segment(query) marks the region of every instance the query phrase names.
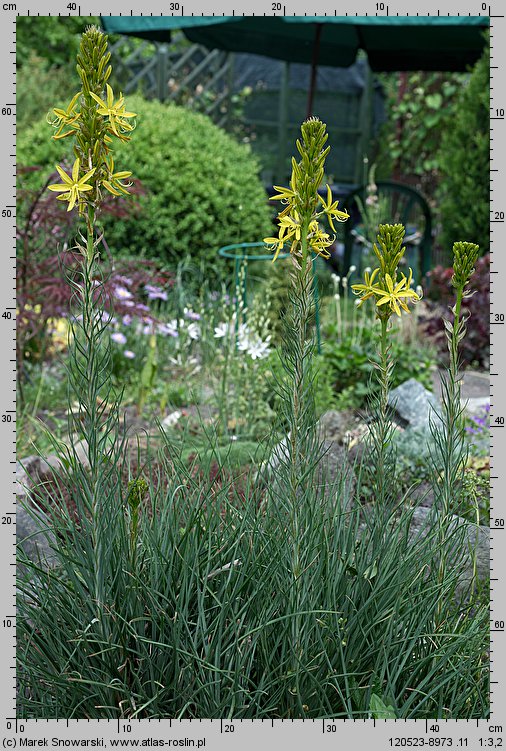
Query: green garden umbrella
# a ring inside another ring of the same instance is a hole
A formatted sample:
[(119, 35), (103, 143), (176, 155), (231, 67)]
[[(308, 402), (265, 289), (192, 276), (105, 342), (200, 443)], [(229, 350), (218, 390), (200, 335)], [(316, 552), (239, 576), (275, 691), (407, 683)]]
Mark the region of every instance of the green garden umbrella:
[(373, 71), (400, 71), (417, 70), (462, 71), (477, 61), (481, 54), (485, 43), (483, 31), (489, 27), (489, 18), (484, 16), (370, 17), (331, 17), (303, 16), (281, 17), (276, 16), (166, 17), (102, 16), (102, 24), (108, 33), (126, 34), (154, 41), (169, 41), (172, 30), (182, 30), (190, 41), (212, 48), (216, 48), (232, 52), (249, 52), (286, 61), (312, 64), (312, 70), (308, 110), (312, 109), (317, 65), (347, 67), (354, 63), (359, 48), (367, 53), (369, 64)]

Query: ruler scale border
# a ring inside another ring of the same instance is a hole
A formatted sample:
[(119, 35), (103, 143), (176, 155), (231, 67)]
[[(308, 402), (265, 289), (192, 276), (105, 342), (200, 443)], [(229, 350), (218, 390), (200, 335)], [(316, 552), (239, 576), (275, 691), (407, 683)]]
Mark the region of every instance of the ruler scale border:
[[(35, 0), (31, 8), (29, 2), (0, 3), (1, 33), (3, 37), (2, 55), (5, 73), (0, 79), (0, 118), (2, 178), (0, 182), (0, 227), (3, 243), (0, 308), (0, 326), (2, 399), (0, 403), (0, 454), (7, 491), (2, 501), (2, 516), (9, 520), (2, 525), (3, 543), (0, 547), (0, 564), (9, 575), (2, 576), (2, 614), (0, 618), (0, 652), (4, 679), (1, 683), (2, 711), (0, 721), (4, 746), (41, 745), (50, 737), (68, 746), (74, 738), (91, 741), (88, 745), (108, 747), (110, 739), (164, 740), (165, 745), (211, 748), (233, 748), (239, 743), (244, 749), (275, 748), (287, 741), (297, 748), (316, 742), (323, 748), (332, 748), (337, 740), (382, 748), (411, 745), (463, 748), (499, 748), (502, 744), (501, 712), (506, 708), (506, 655), (504, 625), (506, 618), (506, 580), (502, 574), (506, 569), (506, 546), (501, 545), (506, 513), (501, 504), (501, 485), (506, 481), (501, 472), (500, 458), (506, 446), (506, 432), (493, 422), (506, 416), (506, 398), (500, 390), (506, 367), (505, 330), (506, 310), (499, 290), (506, 275), (505, 245), (506, 157), (504, 110), (506, 86), (506, 22), (501, 3), (425, 1), (418, 10), (399, 2), (354, 2), (353, 12), (344, 4), (319, 3), (318, 13), (309, 13), (303, 2), (278, 3), (274, 13), (270, 1), (256, 3), (254, 8), (241, 8), (241, 3), (179, 4), (179, 13), (167, 12), (169, 3), (149, 2), (150, 11), (140, 2), (125, 6), (117, 0), (109, 0), (102, 12), (91, 2), (87, 4)], [(491, 322), (491, 535), (491, 717), (483, 720), (297, 720), (293, 721), (271, 720), (27, 720), (15, 717), (15, 513), (16, 452), (15, 429), (16, 391), (16, 280), (15, 65), (16, 17), (23, 16), (154, 15), (245, 15), (268, 16), (282, 15), (461, 16), (489, 16), (491, 37), (490, 98)]]

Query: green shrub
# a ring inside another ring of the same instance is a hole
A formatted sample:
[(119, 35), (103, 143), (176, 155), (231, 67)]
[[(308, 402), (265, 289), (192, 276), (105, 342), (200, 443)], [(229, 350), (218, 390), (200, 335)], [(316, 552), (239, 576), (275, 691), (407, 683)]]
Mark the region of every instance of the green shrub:
[[(142, 255), (174, 262), (187, 253), (205, 259), (209, 266), (216, 266), (218, 248), (229, 243), (259, 241), (269, 232), (269, 210), (264, 189), (257, 175), (257, 163), (246, 146), (237, 143), (204, 116), (175, 106), (146, 101), (138, 95), (129, 98), (128, 109), (138, 113), (137, 128), (128, 144), (120, 144), (117, 148), (117, 169), (130, 169), (148, 191), (141, 201), (142, 209), (140, 213), (122, 221), (103, 219), (109, 245), (115, 249), (115, 253)], [(18, 140), (18, 163), (22, 165), (39, 165), (46, 167), (36, 179), (41, 180), (52, 170), (66, 142), (50, 143), (51, 131), (44, 119), (38, 122)]]
[[(41, 113), (45, 114), (53, 108), (54, 102), (68, 97), (69, 102), (76, 90), (78, 79), (77, 74), (70, 76), (68, 70), (56, 67), (48, 68), (47, 61), (38, 56), (32, 55), (28, 63), (17, 70), (16, 83), (16, 124), (18, 137), (31, 126), (33, 122), (39, 120)], [(52, 135), (46, 129), (46, 135)]]
[(74, 61), (79, 48), (80, 35), (90, 23), (98, 23), (99, 19), (93, 16), (78, 16), (58, 17), (38, 16), (19, 16), (16, 20), (16, 60), (18, 68), (31, 67), (31, 58), (34, 53), (44, 60), (47, 68), (54, 66), (65, 66), (67, 74), (75, 67)]
[(489, 125), (489, 50), (488, 45), (482, 56), (476, 65), (468, 83), (463, 89), (451, 123), (442, 141), (440, 159), (442, 175), (442, 181), (439, 192), (442, 221), (442, 244), (449, 249), (456, 238), (462, 238), (479, 244), (481, 253), (486, 254), (489, 249), (489, 222), (490, 218), (489, 173), (490, 164)]

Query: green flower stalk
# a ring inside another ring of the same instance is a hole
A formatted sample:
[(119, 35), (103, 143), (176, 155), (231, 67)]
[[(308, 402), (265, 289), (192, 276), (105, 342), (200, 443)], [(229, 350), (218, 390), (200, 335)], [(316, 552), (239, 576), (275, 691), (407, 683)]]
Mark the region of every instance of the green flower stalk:
[[(474, 267), (479, 255), (479, 246), (469, 242), (456, 242), (453, 246), (454, 257), (452, 283), (456, 292), (455, 305), (451, 308), (452, 320), (445, 319), (444, 323), (449, 353), (449, 365), (446, 378), (442, 378), (442, 410), (440, 430), (433, 426), (433, 431), (440, 463), (444, 469), (438, 482), (434, 483), (434, 494), (441, 521), (441, 529), (444, 529), (445, 522), (458, 512), (457, 504), (462, 491), (467, 453), (465, 446), (463, 410), (461, 404), (461, 387), (459, 345), (466, 334), (466, 326), (469, 314), (463, 314), (461, 309), (463, 300), (473, 294), (467, 287), (474, 272)], [(442, 554), (439, 563), (438, 579), (441, 584), (444, 580), (447, 558), (441, 539)], [(476, 568), (476, 549), (475, 554), (474, 568)]]
[(298, 163), (293, 157), (290, 187), (274, 186), (277, 192), (271, 200), (279, 200), (286, 207), (278, 214), (279, 232), (277, 237), (268, 237), (263, 240), (274, 253), (273, 262), (284, 247), (288, 244), (294, 267), (292, 294), (292, 315), (285, 339), (291, 352), (289, 372), (293, 373), (290, 425), (291, 497), (292, 508), (296, 508), (298, 495), (307, 473), (304, 469), (311, 460), (304, 448), (304, 430), (314, 430), (314, 414), (310, 417), (309, 405), (313, 400), (312, 388), (307, 385), (310, 381), (312, 350), (308, 343), (311, 339), (309, 327), (314, 310), (312, 254), (329, 257), (328, 247), (335, 241), (320, 225), (320, 220), (325, 216), (331, 228), (335, 230), (334, 222), (345, 222), (349, 216), (347, 212), (338, 210), (338, 201), (333, 200), (331, 188), (327, 185), (327, 196), (326, 200), (319, 195), (318, 190), (323, 180), (325, 160), (330, 148), (325, 146), (328, 139), (325, 124), (316, 118), (310, 118), (301, 125), (301, 137), (296, 143), (301, 159)]
[[(56, 167), (62, 182), (49, 186), (49, 190), (58, 193), (57, 200), (67, 202), (67, 212), (77, 209), (79, 217), (84, 220), (85, 229), (76, 245), (83, 257), (81, 273), (68, 280), (74, 289), (80, 315), (75, 318), (70, 356), (69, 377), (70, 388), (78, 399), (82, 421), (70, 415), (70, 432), (81, 432), (86, 442), (90, 474), (80, 473), (87, 516), (91, 519), (95, 570), (95, 599), (98, 615), (102, 605), (101, 584), (103, 580), (101, 534), (100, 529), (101, 499), (107, 498), (113, 470), (109, 466), (110, 447), (118, 430), (119, 399), (112, 398), (109, 418), (105, 418), (105, 405), (111, 392), (109, 339), (104, 321), (104, 294), (100, 269), (97, 263), (99, 256), (98, 247), (101, 237), (97, 223), (105, 190), (115, 196), (128, 194), (130, 171), (116, 171), (112, 151), (114, 140), (127, 141), (134, 126), (131, 121), (135, 114), (126, 111), (122, 95), (116, 100), (108, 80), (111, 74), (110, 57), (107, 47), (107, 36), (92, 25), (82, 35), (77, 61), (77, 70), (83, 87), (74, 96), (66, 109), (54, 109), (50, 122), (55, 129), (54, 140), (73, 139), (74, 162), (69, 176), (61, 166)], [(74, 451), (74, 463), (79, 471), (79, 460)]]
[(278, 502), (284, 505), (287, 514), (292, 554), (290, 563), (292, 582), (289, 593), (290, 600), (289, 611), (295, 614), (292, 623), (292, 658), (289, 670), (294, 716), (304, 716), (306, 710), (303, 702), (300, 669), (302, 629), (301, 622), (303, 579), (309, 563), (303, 543), (312, 511), (310, 507), (317, 499), (318, 494), (314, 492), (315, 472), (321, 453), (316, 433), (312, 361), (314, 346), (310, 327), (314, 313), (313, 276), (313, 254), (329, 257), (328, 248), (334, 240), (320, 225), (320, 220), (325, 217), (333, 231), (335, 221), (342, 222), (348, 218), (348, 213), (339, 210), (328, 184), (326, 200), (319, 196), (318, 190), (323, 180), (325, 159), (328, 153), (326, 125), (316, 118), (311, 118), (301, 125), (301, 139), (296, 141), (301, 160), (292, 159), (292, 172), (289, 188), (275, 186), (278, 193), (272, 198), (282, 202), (286, 207), (278, 214), (279, 232), (277, 237), (267, 237), (264, 241), (273, 252), (275, 260), (285, 245), (289, 246), (294, 268), (290, 296), (291, 306), (285, 322), (282, 357), (284, 368), (288, 375), (287, 384), (280, 384), (286, 421), (289, 426), (289, 435), (278, 479)]
[(391, 429), (388, 418), (388, 397), (392, 372), (394, 365), (391, 359), (388, 338), (389, 325), (392, 315), (401, 316), (401, 311), (409, 313), (408, 302), (417, 303), (422, 296), (411, 288), (412, 272), (410, 268), (408, 278), (397, 270), (405, 251), (403, 244), (405, 229), (401, 224), (391, 225), (385, 224), (379, 226), (377, 242), (373, 244), (373, 251), (380, 265), (371, 272), (365, 272), (364, 282), (351, 285), (354, 293), (359, 296), (359, 305), (370, 299), (375, 303), (376, 316), (380, 322), (379, 361), (377, 365), (380, 389), (378, 421), (372, 431), (376, 468), (376, 501), (382, 505), (387, 499), (388, 453)]

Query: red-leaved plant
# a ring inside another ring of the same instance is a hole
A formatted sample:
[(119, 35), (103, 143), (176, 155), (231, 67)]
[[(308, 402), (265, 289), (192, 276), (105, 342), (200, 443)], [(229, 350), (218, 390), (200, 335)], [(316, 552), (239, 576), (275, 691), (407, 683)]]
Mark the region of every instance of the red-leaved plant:
[[(469, 285), (473, 295), (463, 300), (463, 309), (469, 312), (470, 316), (467, 326), (467, 334), (461, 343), (462, 364), (487, 368), (489, 364), (490, 346), (490, 255), (488, 254), (478, 259), (475, 272)], [(424, 310), (420, 312), (420, 322), (425, 333), (433, 339), (442, 358), (447, 358), (447, 347), (442, 317), (447, 317), (447, 308), (451, 303), (454, 293), (451, 281), (453, 270), (439, 265), (428, 273), (428, 287)]]
[[(17, 232), (18, 250), (17, 279), (17, 361), (20, 386), (25, 374), (24, 362), (43, 358), (48, 351), (49, 322), (53, 319), (66, 318), (71, 315), (72, 288), (67, 281), (78, 273), (82, 263), (81, 254), (71, 248), (76, 230), (76, 212), (67, 212), (66, 207), (47, 192), (47, 185), (59, 177), (54, 172), (39, 189), (20, 188), (18, 192), (19, 219)], [(154, 315), (147, 304), (146, 284), (165, 287), (173, 282), (172, 275), (159, 269), (155, 261), (118, 259), (113, 261), (104, 240), (102, 240), (100, 271), (103, 285), (101, 292), (106, 302), (106, 311), (113, 311), (116, 316), (128, 315), (146, 320), (154, 320)], [(139, 203), (111, 196), (103, 200), (102, 211), (121, 219), (140, 209)], [(129, 193), (139, 196), (145, 192), (138, 180), (134, 182)], [(20, 169), (20, 177), (38, 170), (38, 166)], [(60, 248), (59, 254), (47, 254), (47, 248)]]

